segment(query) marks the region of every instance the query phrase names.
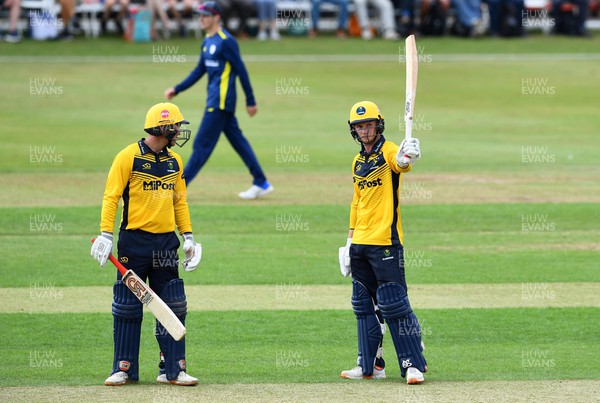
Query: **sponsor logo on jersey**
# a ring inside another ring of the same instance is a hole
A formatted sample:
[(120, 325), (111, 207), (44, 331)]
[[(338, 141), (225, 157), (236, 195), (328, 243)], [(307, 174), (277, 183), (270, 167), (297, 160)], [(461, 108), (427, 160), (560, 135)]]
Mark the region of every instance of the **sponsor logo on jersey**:
[(128, 263), (128, 257), (123, 256), (119, 259), (120, 261), (120, 262), (124, 263)]
[(205, 66), (208, 67), (219, 67), (219, 61), (217, 60), (205, 60)]
[(365, 188), (369, 188), (379, 186), (383, 185), (382, 184), (381, 178), (376, 178), (378, 179), (370, 180), (362, 180), (357, 183), (357, 187), (358, 186), (361, 191)]
[(144, 163), (142, 166), (142, 168), (147, 170), (150, 169), (151, 169), (151, 164), (149, 163)]
[(168, 190), (174, 190), (175, 185), (173, 184), (175, 183), (165, 183), (160, 180), (152, 180), (150, 181), (144, 181), (143, 184), (143, 189), (144, 191), (149, 190), (161, 190), (159, 189)]

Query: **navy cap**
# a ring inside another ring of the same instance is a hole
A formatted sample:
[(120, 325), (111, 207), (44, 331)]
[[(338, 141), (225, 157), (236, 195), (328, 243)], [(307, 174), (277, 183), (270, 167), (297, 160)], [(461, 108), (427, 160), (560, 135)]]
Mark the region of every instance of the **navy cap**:
[(206, 1), (198, 7), (197, 12), (198, 14), (208, 16), (221, 15), (222, 11), (221, 7), (214, 1)]

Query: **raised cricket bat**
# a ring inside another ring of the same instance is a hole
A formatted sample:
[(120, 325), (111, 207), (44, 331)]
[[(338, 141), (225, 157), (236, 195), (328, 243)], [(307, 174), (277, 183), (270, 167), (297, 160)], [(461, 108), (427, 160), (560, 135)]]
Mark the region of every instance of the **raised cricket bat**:
[[(414, 108), (416, 93), (418, 73), (418, 54), (414, 35), (411, 35), (406, 38), (405, 43), (406, 82), (405, 114), (404, 120), (405, 122), (405, 139), (411, 139), (412, 135)], [(408, 157), (404, 156), (406, 160)]]
[(122, 281), (131, 291), (150, 311), (176, 341), (182, 340), (186, 333), (186, 329), (179, 319), (167, 305), (158, 296), (134, 271), (126, 269), (112, 254), (108, 258), (116, 267), (122, 275)]

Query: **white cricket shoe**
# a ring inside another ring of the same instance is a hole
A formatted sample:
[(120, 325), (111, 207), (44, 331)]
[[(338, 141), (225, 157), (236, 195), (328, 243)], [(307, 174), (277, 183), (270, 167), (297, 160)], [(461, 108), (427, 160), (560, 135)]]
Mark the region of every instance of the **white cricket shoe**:
[(358, 366), (350, 370), (346, 370), (341, 372), (341, 377), (347, 379), (382, 379), (386, 378), (385, 369), (383, 368), (380, 370), (374, 367), (373, 374), (372, 376), (363, 376), (362, 367)]
[(129, 377), (127, 373), (123, 371), (120, 371), (113, 374), (106, 379), (104, 383), (107, 386), (121, 386), (130, 383)]
[(268, 39), (268, 35), (267, 35), (266, 31), (260, 31), (257, 36), (257, 40), (262, 41), (264, 41)]
[(424, 376), (422, 372), (416, 368), (410, 366), (407, 370), (406, 376), (407, 384), (418, 384), (424, 382)]
[(384, 33), (383, 38), (386, 40), (397, 40), (399, 37), (397, 33), (393, 30), (389, 30)]
[(193, 386), (198, 383), (198, 379), (189, 375), (185, 371), (181, 371), (176, 379), (168, 381), (166, 374), (162, 374), (157, 377), (157, 382), (162, 383), (171, 384), (181, 386)]
[(275, 188), (269, 184), (266, 188), (264, 188), (254, 185), (246, 191), (239, 193), (239, 197), (246, 200), (250, 200), (265, 196), (273, 192)]

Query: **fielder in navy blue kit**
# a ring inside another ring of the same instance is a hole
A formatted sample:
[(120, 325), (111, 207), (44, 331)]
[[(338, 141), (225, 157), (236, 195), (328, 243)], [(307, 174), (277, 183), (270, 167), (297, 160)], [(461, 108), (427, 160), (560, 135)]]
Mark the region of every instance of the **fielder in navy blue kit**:
[(239, 127), (235, 116), (236, 98), (236, 79), (239, 78), (246, 97), (246, 110), (251, 117), (257, 113), (257, 107), (247, 71), (241, 58), (238, 45), (234, 37), (221, 26), (221, 8), (215, 1), (208, 1), (198, 7), (201, 26), (207, 34), (202, 44), (199, 62), (195, 69), (179, 84), (166, 90), (164, 95), (168, 100), (190, 87), (208, 73), (207, 98), (205, 113), (193, 144), (193, 152), (185, 168), (184, 173), (188, 184), (199, 172), (209, 158), (215, 147), (221, 133), (224, 132), (229, 142), (242, 159), (253, 177), (253, 187), (238, 195), (244, 199), (255, 199), (271, 193), (274, 189), (269, 183), (250, 144)]

